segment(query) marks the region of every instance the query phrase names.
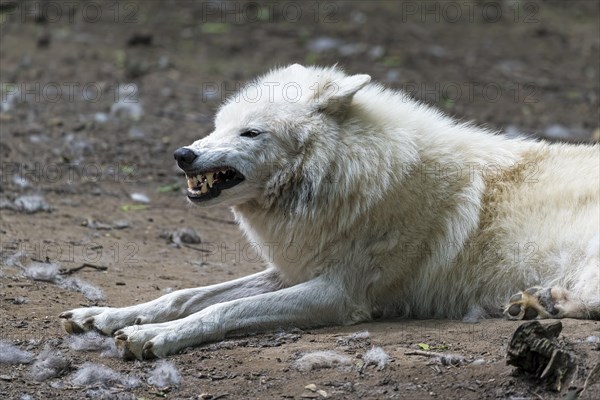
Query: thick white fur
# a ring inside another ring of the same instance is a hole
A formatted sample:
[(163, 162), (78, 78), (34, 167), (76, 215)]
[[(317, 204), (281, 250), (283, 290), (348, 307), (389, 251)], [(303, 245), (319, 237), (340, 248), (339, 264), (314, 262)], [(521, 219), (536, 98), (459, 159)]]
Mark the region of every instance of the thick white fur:
[[(400, 316), (410, 318), (458, 318), (478, 310), (497, 316), (512, 294), (533, 286), (557, 288), (563, 297), (554, 317), (597, 318), (600, 313), (599, 251), (600, 245), (600, 146), (553, 144), (508, 138), (469, 124), (460, 123), (402, 93), (369, 83), (368, 75), (346, 76), (340, 69), (294, 66), (274, 70), (252, 83), (224, 105), (217, 115), (214, 132), (189, 146), (198, 156), (192, 168), (202, 170), (225, 166), (235, 167), (247, 180), (200, 206), (229, 205), (249, 241), (262, 246), (270, 266), (264, 272), (223, 284), (174, 292), (148, 303), (125, 308), (85, 308), (62, 314), (71, 333), (94, 328), (109, 334), (116, 331), (117, 342), (138, 358), (168, 355), (184, 347), (223, 338), (226, 334), (251, 332), (289, 326), (306, 327), (354, 323), (380, 316)], [(265, 132), (253, 138), (239, 136), (249, 128)], [(550, 316), (541, 311), (537, 318)]]

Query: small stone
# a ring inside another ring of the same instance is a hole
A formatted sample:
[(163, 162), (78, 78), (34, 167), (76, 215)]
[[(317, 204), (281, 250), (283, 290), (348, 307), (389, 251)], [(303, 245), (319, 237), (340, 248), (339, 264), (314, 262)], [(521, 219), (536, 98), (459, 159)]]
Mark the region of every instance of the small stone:
[(48, 124), (52, 126), (62, 126), (63, 124), (63, 120), (59, 117), (54, 117), (48, 120)]
[(94, 114), (94, 120), (99, 123), (105, 123), (107, 122), (109, 118), (107, 114), (105, 113), (99, 112)]
[(329, 37), (319, 37), (310, 41), (307, 46), (309, 51), (321, 53), (334, 50), (343, 44), (340, 40)]
[(19, 297), (14, 298), (12, 302), (14, 303), (12, 304), (18, 305), (25, 304), (29, 301), (27, 297), (23, 297), (19, 296)]
[(148, 196), (142, 193), (132, 193), (130, 197), (134, 201), (147, 204), (148, 203), (150, 203), (150, 200)]
[(385, 48), (382, 46), (378, 45), (370, 49), (368, 53), (369, 57), (374, 60), (379, 59), (384, 56), (385, 52)]
[(127, 40), (127, 45), (131, 47), (138, 46), (148, 46), (152, 45), (153, 40), (153, 36), (151, 33), (147, 32), (138, 32), (129, 37), (128, 42)]
[(127, 220), (118, 220), (113, 223), (113, 228), (116, 229), (125, 229), (130, 227), (131, 226), (129, 221)]
[(316, 385), (311, 383), (311, 384), (306, 385), (305, 388), (305, 389), (309, 390), (313, 392), (316, 392), (317, 391), (317, 387)]
[(181, 247), (183, 243), (188, 244), (197, 244), (201, 243), (201, 239), (194, 229), (185, 227), (176, 230), (165, 236), (177, 247)]

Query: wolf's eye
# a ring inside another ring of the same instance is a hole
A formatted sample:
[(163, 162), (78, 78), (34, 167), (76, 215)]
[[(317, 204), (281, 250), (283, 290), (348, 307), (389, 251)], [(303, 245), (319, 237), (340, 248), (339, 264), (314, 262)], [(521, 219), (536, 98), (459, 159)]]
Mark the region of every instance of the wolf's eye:
[(261, 134), (262, 132), (258, 130), (254, 129), (249, 129), (251, 130), (247, 130), (241, 133), (240, 136), (244, 137), (253, 138)]

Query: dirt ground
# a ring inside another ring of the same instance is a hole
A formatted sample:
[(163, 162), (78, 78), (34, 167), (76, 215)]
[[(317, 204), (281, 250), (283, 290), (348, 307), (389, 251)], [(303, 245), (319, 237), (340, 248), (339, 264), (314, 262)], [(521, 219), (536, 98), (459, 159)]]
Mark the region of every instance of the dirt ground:
[[(353, 399), (400, 398), (480, 399), (485, 398), (548, 399), (564, 397), (512, 372), (505, 359), (507, 343), (519, 322), (489, 319), (472, 325), (458, 321), (379, 321), (355, 326), (263, 334), (192, 348), (169, 358), (183, 376), (180, 388), (156, 389), (145, 379), (158, 362), (130, 362), (71, 349), (56, 315), (74, 307), (93, 305), (123, 306), (152, 299), (171, 290), (213, 284), (261, 270), (265, 264), (248, 251), (228, 209), (199, 210), (186, 205), (183, 179), (174, 166), (172, 151), (209, 133), (217, 104), (240, 83), (276, 65), (292, 63), (338, 64), (353, 73), (367, 73), (386, 85), (404, 89), (462, 119), (473, 120), (513, 135), (523, 132), (551, 140), (586, 142), (598, 139), (600, 17), (598, 1), (549, 2), (527, 1), (443, 2), (391, 1), (357, 2), (200, 2), (150, 1), (94, 2), (0, 2), (1, 141), (0, 232), (2, 263), (0, 271), (0, 339), (37, 355), (48, 345), (72, 361), (64, 376), (40, 382), (31, 379), (30, 365), (0, 365), (0, 398), (107, 398), (170, 399), (325, 398)], [(71, 275), (102, 289), (105, 299), (93, 301), (61, 285), (27, 279), (14, 255), (22, 252), (21, 265), (49, 260), (65, 270), (89, 263), (106, 269), (83, 268)], [(104, 392), (71, 384), (70, 377), (86, 362), (102, 363), (120, 373), (141, 376), (142, 384), (134, 389), (118, 386)], [(600, 335), (600, 321), (563, 320), (563, 338), (587, 363), (600, 360), (599, 346), (587, 338)], [(298, 371), (293, 364), (304, 352), (333, 350), (351, 357), (350, 365), (313, 371)], [(405, 353), (419, 349), (419, 342), (466, 358), (460, 365), (440, 365), (430, 358)], [(203, 242), (192, 247), (174, 247), (164, 234), (182, 227), (194, 228)], [(22, 195), (41, 194), (51, 209), (33, 213), (22, 212), (13, 202)], [(362, 357), (373, 345), (382, 347), (392, 359), (383, 369), (363, 363)], [(368, 330), (369, 338), (347, 341), (343, 337)], [(592, 399), (600, 390), (595, 383), (581, 397)], [(150, 203), (132, 201), (132, 193), (145, 193)]]

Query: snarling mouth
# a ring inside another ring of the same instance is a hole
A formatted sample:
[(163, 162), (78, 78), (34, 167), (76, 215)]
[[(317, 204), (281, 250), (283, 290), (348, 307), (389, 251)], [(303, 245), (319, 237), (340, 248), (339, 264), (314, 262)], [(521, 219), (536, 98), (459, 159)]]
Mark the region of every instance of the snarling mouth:
[(190, 200), (195, 202), (199, 202), (211, 199), (220, 195), (221, 191), (231, 188), (239, 184), (245, 179), (243, 175), (231, 167), (224, 167), (208, 171), (186, 173), (188, 185), (187, 195)]

